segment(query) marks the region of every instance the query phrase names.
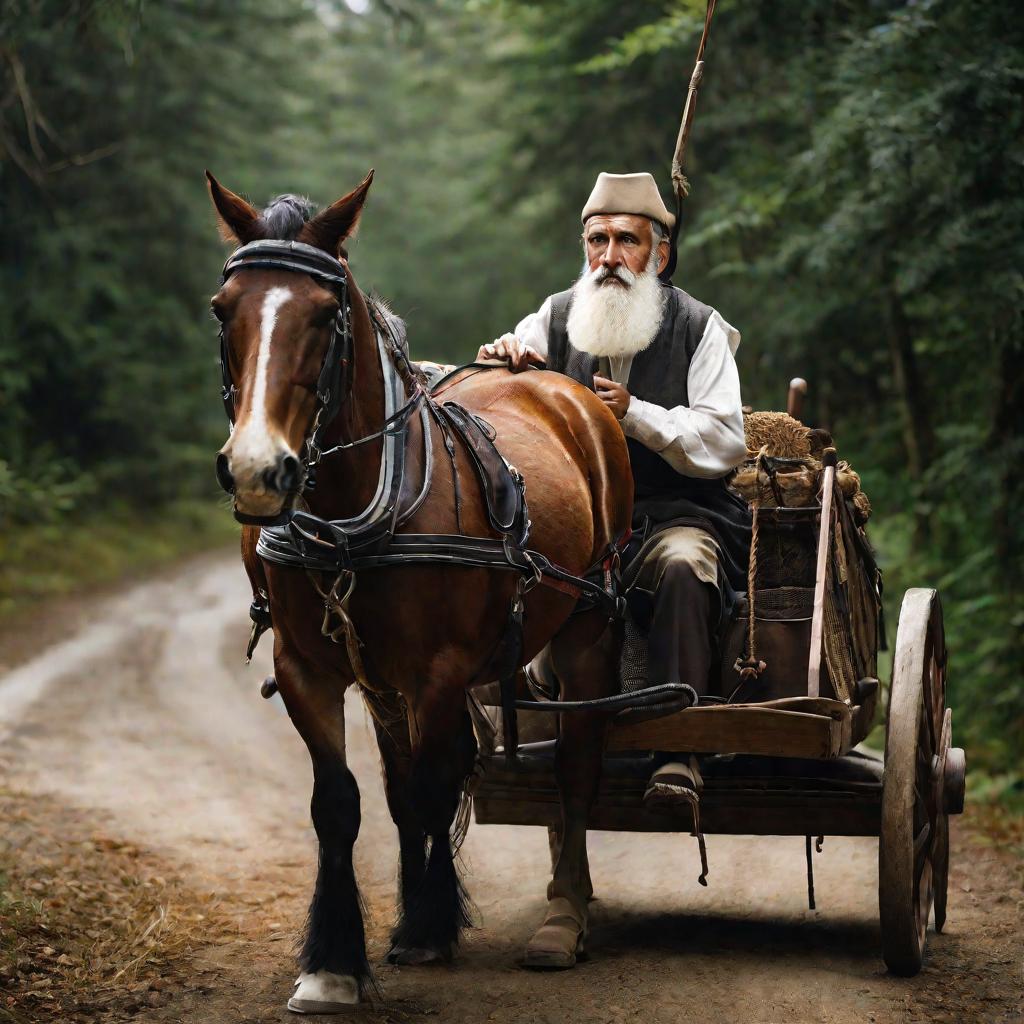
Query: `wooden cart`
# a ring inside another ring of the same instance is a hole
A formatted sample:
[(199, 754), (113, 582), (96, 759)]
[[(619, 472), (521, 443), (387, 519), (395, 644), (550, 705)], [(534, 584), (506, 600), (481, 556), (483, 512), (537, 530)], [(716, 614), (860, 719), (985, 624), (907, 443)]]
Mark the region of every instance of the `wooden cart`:
[[(883, 959), (893, 974), (912, 975), (920, 970), (927, 926), (932, 907), (937, 932), (945, 922), (949, 853), (948, 815), (962, 812), (965, 786), (965, 752), (951, 746), (951, 711), (946, 706), (946, 652), (940, 598), (934, 589), (913, 589), (905, 594), (899, 618), (888, 702), (884, 760), (859, 746), (872, 727), (879, 690), (878, 680), (865, 674), (851, 685), (830, 667), (825, 608), (828, 587), (837, 588), (838, 534), (842, 533), (843, 499), (826, 464), (820, 505), (812, 509), (755, 509), (762, 531), (783, 529), (778, 542), (782, 564), (793, 565), (789, 544), (795, 520), (811, 526), (817, 557), (813, 570), (813, 612), (772, 620), (782, 626), (774, 636), (782, 663), (792, 664), (792, 647), (806, 660), (807, 673), (789, 681), (793, 695), (772, 699), (696, 707), (648, 721), (616, 720), (611, 727), (599, 793), (589, 821), (592, 829), (617, 831), (694, 832), (694, 814), (684, 805), (667, 811), (645, 806), (644, 795), (654, 770), (681, 753), (697, 753), (703, 784), (698, 801), (702, 833), (806, 836), (809, 859), (811, 839), (822, 835), (879, 837), (879, 897)], [(490, 752), (474, 800), (476, 822), (560, 827), (559, 799), (553, 771), (555, 739), (522, 744), (516, 768), (509, 769), (502, 753)], [(853, 615), (855, 595), (847, 595), (846, 613)], [(849, 563), (845, 570), (851, 580), (861, 570)], [(771, 689), (786, 689), (777, 673)], [(873, 594), (880, 590), (877, 579), (868, 581)], [(873, 666), (877, 641), (868, 655)], [(747, 629), (740, 621), (737, 636)]]

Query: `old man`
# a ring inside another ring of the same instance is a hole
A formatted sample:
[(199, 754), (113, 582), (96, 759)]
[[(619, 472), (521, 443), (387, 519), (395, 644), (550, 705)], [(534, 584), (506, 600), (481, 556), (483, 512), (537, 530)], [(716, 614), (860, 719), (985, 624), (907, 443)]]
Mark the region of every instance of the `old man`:
[(667, 209), (650, 173), (601, 174), (582, 211), (584, 266), (573, 288), (550, 296), (511, 333), (480, 349), (478, 359), (506, 358), (515, 371), (536, 363), (569, 375), (596, 392), (619, 421), (628, 444), (635, 487), (634, 530), (643, 544), (624, 572), (632, 615), (648, 636), (647, 684), (688, 683), (701, 695), (715, 689), (717, 630), (736, 590), (744, 590), (749, 543), (749, 517), (745, 504), (727, 490), (724, 478), (746, 455), (739, 383), (734, 357), (741, 336), (718, 312), (662, 279), (668, 265), (674, 216)]

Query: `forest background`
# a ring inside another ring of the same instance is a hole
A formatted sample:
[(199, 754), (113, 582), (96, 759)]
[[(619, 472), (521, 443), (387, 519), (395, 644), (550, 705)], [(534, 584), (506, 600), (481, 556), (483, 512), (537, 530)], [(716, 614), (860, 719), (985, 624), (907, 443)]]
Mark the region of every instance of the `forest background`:
[[(234, 528), (212, 478), (213, 454), (224, 438), (215, 331), (207, 307), (224, 256), (204, 189), (203, 168), (258, 203), (287, 190), (330, 203), (376, 167), (375, 187), (351, 259), (360, 284), (378, 289), (408, 321), (413, 356), (461, 361), (575, 278), (580, 261), (578, 212), (598, 170), (652, 169), (669, 195), (668, 165), (704, 11), (702, 2), (450, 0), (7, 0), (0, 20), (0, 616), (22, 614), (32, 603), (229, 537)], [(747, 404), (779, 409), (791, 375), (810, 380), (808, 423), (830, 427), (875, 504), (870, 531), (885, 570), (890, 639), (906, 586), (938, 586), (945, 606), (958, 739), (969, 746), (975, 794), (1024, 802), (1024, 597), (1024, 483), (1024, 19), (993, 0), (720, 0), (687, 168), (691, 181), (676, 282), (719, 310), (744, 333), (738, 360)]]

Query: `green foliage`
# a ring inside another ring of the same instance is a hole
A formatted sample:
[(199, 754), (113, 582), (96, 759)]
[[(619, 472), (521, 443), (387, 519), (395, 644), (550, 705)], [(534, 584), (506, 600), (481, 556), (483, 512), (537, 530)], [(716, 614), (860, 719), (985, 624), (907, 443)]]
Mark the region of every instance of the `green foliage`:
[[(668, 166), (705, 6), (698, 0), (625, 5), (618, 0), (387, 1), (356, 17), (338, 0), (261, 3), (14, 0), (0, 14), (0, 231), (7, 256), (0, 271), (0, 522), (75, 519), (114, 500), (149, 510), (185, 496), (212, 500), (210, 460), (223, 435), (213, 331), (205, 312), (222, 256), (202, 182), (203, 166), (257, 203), (286, 190), (331, 202), (375, 166), (377, 177), (352, 259), (358, 282), (383, 293), (409, 322), (414, 355), (463, 359), (571, 280), (578, 267), (578, 212), (598, 170), (651, 169), (668, 192)], [(745, 332), (739, 365), (748, 403), (778, 408), (789, 376), (806, 376), (812, 385), (808, 421), (831, 428), (875, 503), (873, 534), (886, 567), (890, 626), (904, 587), (935, 584), (944, 592), (958, 733), (971, 743), (972, 763), (1013, 786), (1024, 752), (1024, 690), (1017, 664), (1024, 631), (1022, 596), (1024, 465), (1024, 23), (993, 0), (749, 0), (721, 0), (712, 33), (687, 168), (691, 180), (677, 280)]]
[[(204, 164), (242, 159), (259, 170), (264, 189), (284, 171), (268, 164), (265, 153), (288, 149), (282, 142), (242, 130), (243, 120), (283, 123), (302, 79), (299, 65), (284, 69), (276, 58), (286, 36), (302, 22), (289, 3), (252, 5), (260, 12), (238, 20), (221, 5), (205, 2), (159, 5), (116, 2), (67, 5), (40, 0), (16, 4), (4, 15), (5, 83), (18, 98), (3, 110), (4, 163), (0, 194), (4, 248), (13, 254), (0, 271), (3, 302), (1, 355), (0, 442), (17, 476), (55, 455), (86, 470), (103, 490), (143, 504), (197, 491), (197, 441), (211, 445), (221, 431), (213, 372), (216, 353), (203, 299), (215, 282), (220, 253), (202, 187)], [(265, 66), (259, 75), (247, 74), (254, 60)]]

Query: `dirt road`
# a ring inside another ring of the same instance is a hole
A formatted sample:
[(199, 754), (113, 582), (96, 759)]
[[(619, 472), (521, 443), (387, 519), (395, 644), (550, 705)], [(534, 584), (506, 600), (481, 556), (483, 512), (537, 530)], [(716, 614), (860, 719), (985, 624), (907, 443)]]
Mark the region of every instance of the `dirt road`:
[[(248, 597), (243, 572), (233, 557), (211, 557), (102, 601), (65, 637), (26, 658), (40, 638), (22, 633), (0, 644), (0, 659), (21, 664), (0, 674), (0, 757), (10, 784), (45, 813), (48, 836), (88, 826), (132, 845), (181, 882), (167, 914), (186, 921), (190, 894), (214, 911), (189, 928), (177, 965), (147, 1004), (122, 1007), (124, 1018), (160, 1022), (260, 1022), (292, 1019), (283, 1008), (296, 972), (292, 955), (314, 872), (315, 840), (308, 819), (310, 774), (305, 751), (279, 704), (259, 699), (258, 684), (269, 669), (269, 637), (250, 668), (243, 665)], [(689, 837), (592, 834), (591, 861), (596, 892), (590, 961), (569, 973), (540, 975), (519, 970), (516, 958), (542, 912), (548, 858), (546, 835), (537, 829), (474, 825), (464, 848), (465, 874), (480, 917), (453, 966), (438, 968), (376, 968), (384, 1000), (355, 1019), (468, 1022), (802, 1022), (1007, 1021), (1021, 1019), (1023, 896), (1018, 862), (969, 825), (956, 825), (947, 933), (931, 937), (926, 969), (912, 981), (888, 977), (877, 956), (876, 845), (870, 840), (828, 839), (816, 863), (817, 912), (807, 911), (802, 840), (709, 837), (710, 885), (700, 889), (696, 848)], [(363, 827), (357, 847), (357, 867), (367, 908), (372, 957), (380, 963), (394, 909), (396, 843), (383, 801), (372, 731), (356, 699), (349, 706), (349, 751), (363, 794)]]

